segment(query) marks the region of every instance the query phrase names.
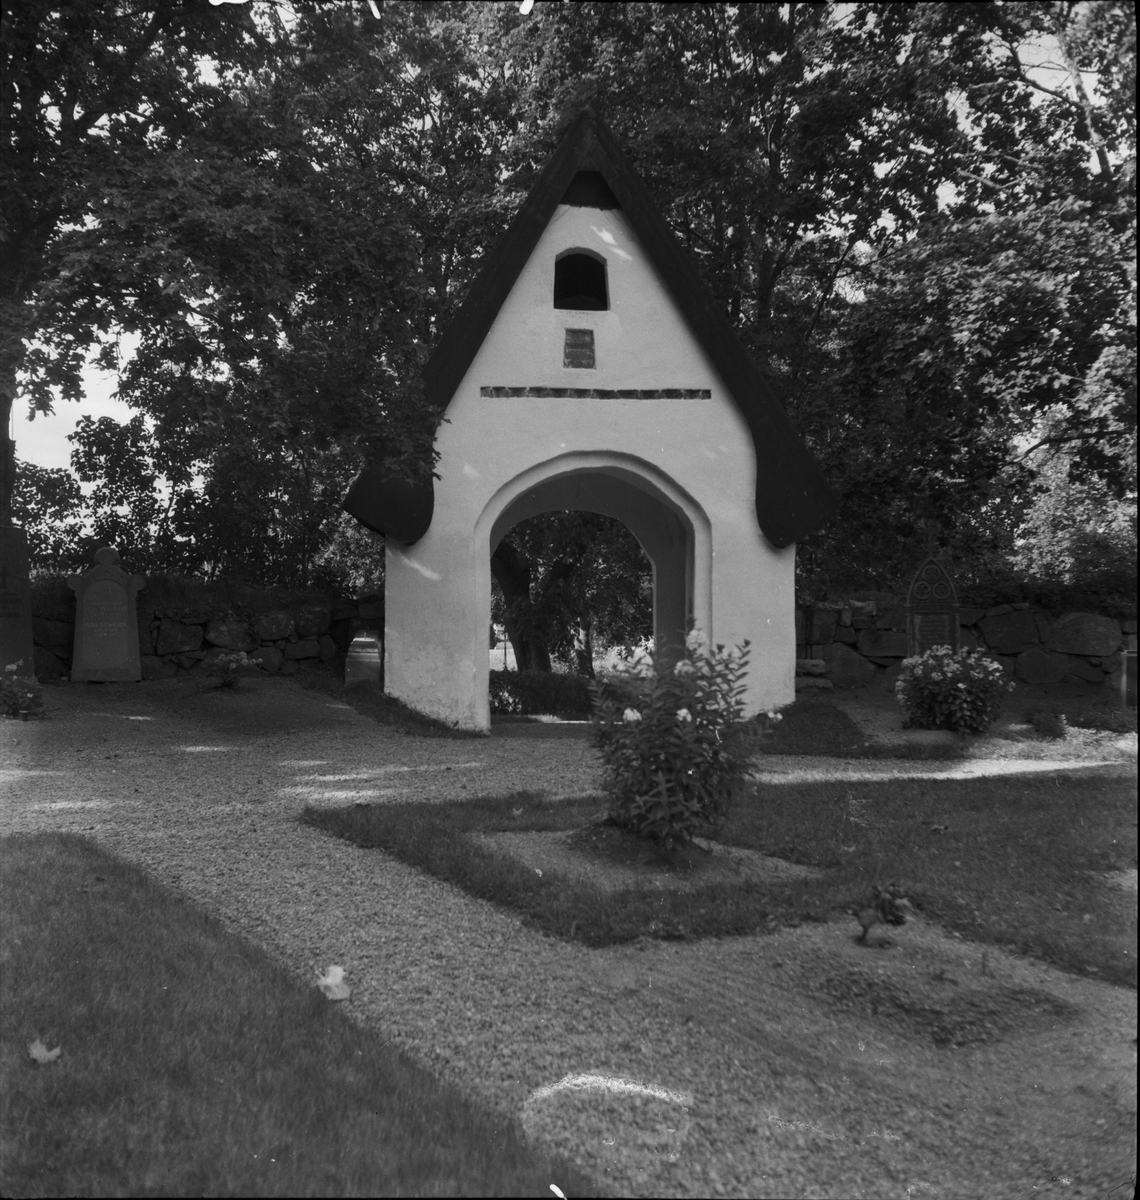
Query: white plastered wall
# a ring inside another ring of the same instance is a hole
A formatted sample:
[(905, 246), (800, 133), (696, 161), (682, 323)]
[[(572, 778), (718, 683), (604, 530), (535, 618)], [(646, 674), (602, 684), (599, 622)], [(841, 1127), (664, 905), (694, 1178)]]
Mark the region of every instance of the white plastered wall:
[[(432, 525), (411, 548), (388, 538), (386, 566), (385, 680), (387, 691), (415, 708), (462, 728), (486, 730), (491, 551), (513, 523), (558, 507), (580, 507), (624, 519), (660, 572), (686, 593), (679, 602), (716, 643), (753, 642), (746, 703), (750, 713), (794, 700), (794, 546), (777, 551), (762, 537), (755, 515), (756, 460), (750, 433), (714, 368), (684, 322), (620, 211), (559, 206), (455, 394), (436, 439), (440, 455)], [(594, 313), (553, 308), (554, 262), (559, 253), (573, 249), (589, 250), (606, 260), (610, 309)], [(481, 387), (709, 390), (708, 399), (642, 399), (482, 396)], [(594, 330), (596, 368), (563, 368), (564, 330)], [(672, 593), (659, 617), (677, 612), (678, 597)]]

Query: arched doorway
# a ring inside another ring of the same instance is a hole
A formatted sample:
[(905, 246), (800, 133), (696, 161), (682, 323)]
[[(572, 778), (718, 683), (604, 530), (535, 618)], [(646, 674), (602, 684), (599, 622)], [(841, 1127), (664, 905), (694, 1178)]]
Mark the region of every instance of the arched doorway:
[[(508, 531), (520, 521), (555, 509), (596, 512), (620, 521), (635, 535), (653, 568), (653, 622), (656, 645), (665, 655), (682, 644), (687, 630), (696, 623), (712, 637), (711, 540), (708, 518), (698, 504), (661, 470), (633, 456), (604, 452), (574, 452), (546, 461), (520, 473), (496, 492), (476, 522), (475, 546), (481, 565), (477, 572), (475, 606), (480, 622), (474, 634), (485, 645), (487, 616), (491, 601), (491, 554)], [(476, 657), (475, 691), (478, 727), (489, 728), (490, 717), (487, 696), (489, 662), (486, 653)]]

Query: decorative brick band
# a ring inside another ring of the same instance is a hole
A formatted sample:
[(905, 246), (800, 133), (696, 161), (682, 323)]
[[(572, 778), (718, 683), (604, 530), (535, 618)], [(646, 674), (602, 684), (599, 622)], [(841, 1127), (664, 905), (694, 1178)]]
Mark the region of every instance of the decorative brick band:
[(479, 388), (481, 397), (501, 398), (516, 397), (594, 399), (711, 399), (711, 391), (707, 389), (687, 389), (675, 388), (653, 389), (595, 389), (556, 387), (484, 387)]

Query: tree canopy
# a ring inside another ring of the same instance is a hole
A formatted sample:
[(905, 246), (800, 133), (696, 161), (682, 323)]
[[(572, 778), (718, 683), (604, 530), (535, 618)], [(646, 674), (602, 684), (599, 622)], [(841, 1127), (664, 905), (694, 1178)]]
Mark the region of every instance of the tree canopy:
[[(77, 433), (75, 468), (94, 488), (91, 509), (104, 530), (172, 569), (248, 571), (267, 581), (311, 575), (339, 533), (338, 497), (362, 462), (378, 459), (410, 479), (432, 470), (436, 421), (418, 386), (419, 368), (489, 248), (509, 222), (565, 125), (588, 101), (600, 109), (843, 498), (837, 521), (799, 546), (804, 577), (880, 586), (911, 564), (930, 534), (963, 558), (1009, 555), (1038, 485), (1057, 486), (1040, 453), (1059, 455), (1073, 484), (1117, 500), (1135, 494), (1135, 15), (1116, 1), (984, 4), (539, 4), (525, 17), (515, 5), (384, 3), (379, 20), (357, 0), (208, 6), (193, 0), (63, 3), (17, 0), (2, 15), (4, 163), (0, 192), (0, 393), (41, 410), (81, 395), (81, 369), (92, 349), (111, 367), (124, 331), (140, 341), (120, 375), (120, 394), (139, 416), (119, 429), (88, 422)], [(584, 518), (550, 517), (543, 532), (513, 537), (514, 565), (539, 588), (558, 540), (598, 562), (582, 538), (607, 536)], [(1034, 70), (1034, 47), (1046, 46), (1056, 70)], [(13, 486), (10, 460), (0, 488), (6, 501)], [(572, 636), (568, 609), (554, 641)]]

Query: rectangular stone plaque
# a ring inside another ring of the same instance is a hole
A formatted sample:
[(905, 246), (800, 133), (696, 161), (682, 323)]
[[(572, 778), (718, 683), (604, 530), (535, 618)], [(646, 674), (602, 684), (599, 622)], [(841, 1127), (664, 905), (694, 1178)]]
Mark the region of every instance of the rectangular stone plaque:
[(590, 329), (580, 329), (566, 328), (565, 333), (563, 366), (567, 368), (580, 368), (595, 369), (595, 360), (594, 331)]
[(119, 557), (114, 549), (105, 546), (95, 553), (96, 565), (80, 576), (69, 576), (68, 585), (77, 593), (77, 602), (72, 677), (73, 681), (138, 681), (142, 676), (137, 624), (136, 594), (145, 584), (144, 577), (129, 574), (118, 565)]

